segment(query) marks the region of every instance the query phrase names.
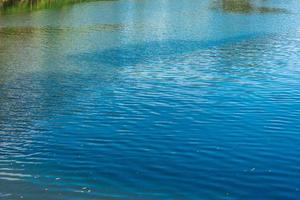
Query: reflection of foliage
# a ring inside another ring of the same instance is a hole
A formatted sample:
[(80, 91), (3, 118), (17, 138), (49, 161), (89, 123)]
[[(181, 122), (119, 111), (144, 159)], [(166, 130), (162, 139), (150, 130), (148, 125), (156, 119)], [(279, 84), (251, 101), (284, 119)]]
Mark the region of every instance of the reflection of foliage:
[(18, 35), (23, 34), (21, 35), (27, 34), (31, 34), (36, 32), (53, 33), (72, 32), (76, 31), (78, 33), (87, 33), (93, 31), (117, 31), (121, 30), (125, 28), (123, 25), (119, 24), (97, 24), (95, 25), (89, 25), (77, 27), (27, 27), (12, 27), (0, 28), (0, 37), (2, 35), (1, 34), (6, 35)]
[(247, 12), (253, 10), (253, 6), (251, 4), (248, 0), (222, 0), (222, 8), (224, 11), (237, 12)]
[(78, 33), (83, 34), (96, 31), (98, 32), (101, 31), (111, 31), (109, 32), (115, 31), (119, 31), (125, 29), (126, 27), (120, 24), (97, 24), (93, 25), (89, 25), (77, 27), (46, 27), (48, 26), (42, 27), (7, 27), (1, 28), (0, 26), (0, 38), (6, 36), (24, 36), (37, 33), (43, 33), (48, 34), (52, 33), (56, 34), (67, 33), (74, 33), (74, 32)]
[(215, 4), (214, 8), (223, 10), (224, 12), (239, 13), (249, 13), (253, 12), (264, 13), (285, 13), (287, 12), (285, 9), (268, 7), (259, 7), (253, 4), (254, 3), (250, 0), (218, 0)]
[(98, 1), (102, 1), (100, 0), (0, 0), (0, 12), (10, 12), (28, 11), (44, 9), (51, 8), (59, 8), (68, 5), (76, 3), (85, 2)]

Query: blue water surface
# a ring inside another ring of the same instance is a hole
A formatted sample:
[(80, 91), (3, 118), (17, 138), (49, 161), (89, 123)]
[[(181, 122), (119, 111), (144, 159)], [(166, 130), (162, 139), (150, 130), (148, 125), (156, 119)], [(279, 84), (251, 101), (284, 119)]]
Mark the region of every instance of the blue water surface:
[(127, 199), (132, 200), (168, 200), (271, 199), (300, 199), (300, 11), (299, 0), (280, 0), (258, 1), (255, 5), (286, 10), (263, 12), (253, 10), (236, 12), (216, 7), (214, 0), (121, 0), (78, 4), (60, 9), (52, 9), (0, 16), (0, 199), (57, 200)]

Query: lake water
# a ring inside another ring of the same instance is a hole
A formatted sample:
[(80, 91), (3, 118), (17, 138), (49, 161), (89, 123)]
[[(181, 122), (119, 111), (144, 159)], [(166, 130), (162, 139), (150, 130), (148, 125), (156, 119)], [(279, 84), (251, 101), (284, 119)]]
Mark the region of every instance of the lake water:
[(235, 8), (208, 0), (122, 0), (78, 4), (61, 8), (41, 10), (33, 12), (7, 13), (0, 15), (0, 199), (53, 200), (85, 200), (100, 199), (161, 200), (174, 199), (178, 200), (249, 199), (299, 199), (300, 195), (300, 5), (298, 0), (280, 0), (256, 1), (255, 8)]

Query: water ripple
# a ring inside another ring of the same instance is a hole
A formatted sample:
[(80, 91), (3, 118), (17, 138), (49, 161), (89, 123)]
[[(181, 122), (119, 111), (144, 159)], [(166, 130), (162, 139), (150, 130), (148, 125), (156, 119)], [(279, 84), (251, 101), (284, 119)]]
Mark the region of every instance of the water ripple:
[[(93, 20), (90, 24), (82, 25), (83, 21), (67, 28), (54, 29), (61, 26), (45, 26), (32, 29), (33, 25), (21, 29), (0, 28), (0, 33), (5, 39), (0, 40), (0, 199), (79, 199), (283, 199), (298, 199), (300, 186), (300, 148), (299, 143), (300, 113), (299, 70), (300, 35), (295, 29), (275, 30), (272, 25), (277, 19), (280, 23), (287, 16), (267, 15), (231, 15), (208, 10), (210, 17), (191, 15), (186, 11), (197, 12), (194, 1), (175, 1), (162, 13), (163, 1), (159, 8), (150, 1), (136, 3), (124, 1), (114, 4), (107, 4), (107, 9), (128, 9), (140, 17), (118, 15), (106, 17), (103, 7), (98, 7), (104, 14), (87, 5), (83, 9), (92, 9), (94, 15), (84, 19)], [(151, 30), (146, 26), (134, 28), (143, 19), (141, 15), (147, 16), (143, 24), (151, 23)], [(70, 13), (85, 14), (75, 8), (64, 12), (64, 21)], [(238, 34), (231, 32), (231, 20), (241, 29)], [(58, 12), (42, 11), (31, 15), (56, 15)], [(179, 17), (175, 19), (160, 15), (168, 12)], [(287, 20), (295, 26), (296, 14)], [(19, 19), (7, 15), (7, 19), (17, 23)], [(140, 12), (133, 12), (133, 5), (137, 6)], [(199, 1), (199, 7), (210, 5)], [(252, 23), (236, 23), (241, 19)], [(164, 28), (163, 19), (170, 20)], [(230, 26), (220, 29), (221, 23)], [(182, 14), (182, 6), (187, 10)], [(108, 24), (103, 27), (96, 24)], [(191, 30), (189, 24), (195, 24)], [(197, 23), (191, 22), (196, 17)], [(263, 23), (264, 30), (259, 29)]]

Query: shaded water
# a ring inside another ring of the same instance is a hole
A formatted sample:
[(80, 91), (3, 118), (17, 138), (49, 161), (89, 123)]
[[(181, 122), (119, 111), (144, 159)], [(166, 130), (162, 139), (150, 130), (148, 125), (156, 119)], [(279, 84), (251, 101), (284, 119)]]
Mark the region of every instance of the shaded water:
[[(79, 3), (88, 2), (99, 1), (103, 1), (101, 0), (0, 0), (0, 14), (6, 13), (14, 13), (30, 11), (35, 11), (43, 9), (57, 8), (61, 8), (65, 6), (74, 4)], [(108, 1), (110, 0), (105, 0)]]
[(300, 117), (300, 55), (300, 7), (297, 0), (285, 1), (257, 1), (255, 6), (284, 9), (289, 12), (233, 12), (226, 9), (214, 9), (215, 2), (202, 0), (124, 0), (120, 1), (84, 3), (62, 9), (45, 10), (29, 13), (2, 15), (0, 19), (0, 199), (62, 199), (221, 199), (298, 199), (300, 195)]

